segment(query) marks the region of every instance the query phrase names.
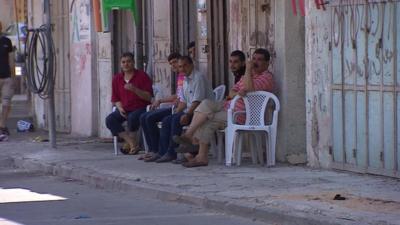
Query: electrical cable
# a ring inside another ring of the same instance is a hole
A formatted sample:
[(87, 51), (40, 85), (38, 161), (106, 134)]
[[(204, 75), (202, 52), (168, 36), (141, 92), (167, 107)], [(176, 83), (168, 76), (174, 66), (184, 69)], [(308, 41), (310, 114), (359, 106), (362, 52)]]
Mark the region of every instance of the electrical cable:
[(29, 90), (34, 93), (38, 94), (40, 98), (45, 99), (52, 95), (54, 90), (55, 79), (56, 69), (56, 59), (54, 43), (51, 34), (51, 29), (48, 25), (43, 25), (36, 29), (28, 29), (27, 40), (25, 51), (25, 55), (27, 56), (25, 63), (27, 72), (27, 82)]

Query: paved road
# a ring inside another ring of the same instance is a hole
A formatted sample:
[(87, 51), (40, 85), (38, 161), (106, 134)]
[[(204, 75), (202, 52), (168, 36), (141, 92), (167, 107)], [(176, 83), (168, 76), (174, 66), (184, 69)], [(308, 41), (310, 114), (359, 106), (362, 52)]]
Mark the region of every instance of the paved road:
[(220, 224), (239, 225), (256, 225), (264, 223), (238, 217), (216, 213), (195, 206), (171, 202), (163, 202), (158, 200), (145, 198), (135, 193), (113, 192), (90, 187), (78, 181), (55, 177), (9, 168), (0, 168), (0, 225), (137, 225), (216, 225)]

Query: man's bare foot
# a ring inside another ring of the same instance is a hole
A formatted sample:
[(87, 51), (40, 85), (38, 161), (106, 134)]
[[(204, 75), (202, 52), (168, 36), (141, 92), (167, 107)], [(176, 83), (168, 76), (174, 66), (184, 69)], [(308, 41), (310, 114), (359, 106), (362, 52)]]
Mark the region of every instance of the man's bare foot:
[(184, 153), (184, 156), (187, 160), (189, 162), (193, 160), (194, 160), (195, 157), (190, 153)]

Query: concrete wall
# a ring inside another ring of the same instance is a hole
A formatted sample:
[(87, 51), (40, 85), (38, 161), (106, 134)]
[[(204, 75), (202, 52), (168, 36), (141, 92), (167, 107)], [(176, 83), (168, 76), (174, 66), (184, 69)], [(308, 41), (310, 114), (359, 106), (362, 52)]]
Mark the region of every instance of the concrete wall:
[(277, 159), (295, 163), (306, 162), (306, 148), (305, 125), (306, 121), (305, 106), (305, 61), (304, 57), (305, 53), (304, 46), (305, 40), (304, 21), (304, 17), (293, 15), (290, 1), (285, 1), (275, 0), (275, 44), (274, 48), (276, 52), (275, 71), (275, 76), (278, 86), (278, 98), (280, 99), (281, 107), (279, 122), (277, 146)]
[[(280, 161), (288, 161), (294, 163), (304, 163), (306, 159), (306, 148), (305, 125), (306, 121), (305, 110), (305, 89), (304, 34), (304, 17), (293, 15), (290, 2), (277, 0), (263, 1), (255, 5), (241, 0), (230, 0), (229, 17), (229, 35), (230, 51), (239, 49), (251, 55), (251, 48), (261, 47), (266, 48), (270, 51), (272, 56), (271, 61), (270, 71), (274, 73), (277, 86), (277, 94), (281, 104), (281, 110), (279, 115), (277, 149), (277, 159)], [(263, 4), (268, 4), (269, 8), (267, 11), (268, 15), (264, 15), (259, 8)], [(262, 22), (258, 21), (260, 17), (253, 18), (255, 10), (267, 21)], [(258, 36), (256, 43), (252, 38)], [(257, 25), (248, 26), (253, 23)]]
[(111, 133), (105, 125), (105, 120), (106, 116), (110, 113), (112, 108), (111, 97), (112, 70), (112, 54), (111, 37), (111, 33), (98, 33), (98, 43), (97, 68), (98, 74), (99, 96), (99, 118), (98, 122), (99, 130), (99, 137), (110, 137)]
[(70, 43), (71, 79), (71, 132), (76, 134), (89, 136), (96, 134), (97, 132), (96, 127), (98, 123), (93, 121), (97, 118), (97, 107), (94, 107), (98, 100), (92, 97), (96, 95), (94, 91), (97, 85), (95, 77), (96, 68), (93, 64), (92, 57), (95, 57), (96, 47), (92, 42), (92, 41), (96, 36), (92, 33), (91, 12), (90, 0), (78, 0), (74, 1), (70, 0)]
[(0, 21), (1, 21), (3, 26), (3, 30), (5, 30), (8, 26), (16, 20), (15, 14), (14, 1), (6, 0), (0, 0)]
[[(31, 0), (33, 1), (28, 1), (28, 27), (32, 27), (36, 28), (42, 26), (40, 25), (44, 24), (43, 5), (42, 6), (43, 1), (39, 0)], [(36, 125), (40, 128), (45, 128), (47, 125), (47, 120), (46, 116), (47, 112), (45, 105), (45, 101), (37, 96), (38, 95), (33, 95), (32, 100), (32, 104), (34, 115), (34, 119), (36, 123)]]
[(155, 91), (157, 95), (156, 97), (167, 96), (171, 94), (171, 70), (167, 58), (170, 53), (172, 43), (171, 34), (171, 19), (170, 8), (171, 6), (169, 1), (159, 0), (153, 0), (151, 20), (149, 20), (153, 23), (152, 30), (149, 34), (149, 40), (154, 40), (148, 44), (153, 45), (152, 51), (150, 55), (153, 59), (153, 69), (149, 68), (150, 70), (150, 74), (153, 78), (153, 85), (156, 87), (154, 91)]
[(306, 30), (306, 52), (305, 56), (306, 60), (306, 90), (307, 144), (307, 150), (308, 164), (313, 167), (329, 167), (332, 160), (329, 150), (331, 143), (331, 97), (330, 80), (328, 63), (329, 59), (330, 14), (325, 11), (315, 9), (314, 2), (311, 2), (306, 6), (307, 14), (305, 22)]

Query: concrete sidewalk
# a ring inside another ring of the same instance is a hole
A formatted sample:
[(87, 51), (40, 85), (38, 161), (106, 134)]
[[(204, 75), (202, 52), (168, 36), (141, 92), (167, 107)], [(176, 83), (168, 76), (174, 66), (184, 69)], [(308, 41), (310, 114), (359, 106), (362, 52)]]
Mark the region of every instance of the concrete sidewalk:
[[(111, 143), (102, 143), (96, 139), (79, 138), (63, 135), (58, 141), (58, 146), (56, 150), (50, 149), (48, 143), (33, 143), (31, 139), (39, 133), (19, 133), (13, 135), (9, 142), (0, 142), (0, 163), (33, 170), (37, 170), (55, 175), (81, 180), (98, 187), (116, 191), (132, 191), (139, 192), (146, 196), (156, 197), (163, 200), (184, 202), (203, 206), (214, 210), (278, 224), (302, 224), (306, 225), (317, 224), (374, 224), (378, 225), (395, 224), (400, 225), (400, 180), (390, 178), (342, 172), (312, 169), (305, 167), (279, 165), (273, 168), (258, 167), (245, 162), (239, 167), (227, 167), (218, 164), (212, 160), (209, 167), (195, 168), (187, 168), (169, 163), (165, 164), (147, 163), (137, 160), (137, 156), (114, 155)], [(336, 194), (344, 196), (346, 200), (332, 200)]]

